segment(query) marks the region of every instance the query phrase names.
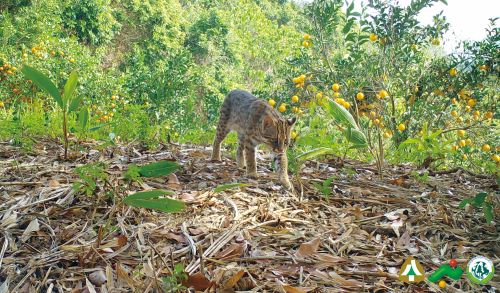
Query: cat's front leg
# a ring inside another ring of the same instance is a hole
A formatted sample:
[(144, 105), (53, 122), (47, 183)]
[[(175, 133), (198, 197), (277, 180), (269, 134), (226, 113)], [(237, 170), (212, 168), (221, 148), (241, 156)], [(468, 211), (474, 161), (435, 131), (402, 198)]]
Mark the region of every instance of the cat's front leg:
[(245, 147), (244, 142), (245, 142), (244, 138), (241, 134), (237, 137), (239, 138), (237, 151), (236, 154), (236, 160), (238, 168), (243, 169), (245, 168), (245, 151), (244, 153)]
[(244, 146), (246, 166), (247, 176), (251, 178), (256, 178), (258, 177), (256, 165), (256, 147), (249, 142), (247, 141)]
[(279, 180), (285, 188), (289, 190), (292, 189), (292, 185), (289, 179), (288, 174), (288, 161), (287, 157), (286, 152), (276, 154), (277, 158), (277, 166), (278, 176)]

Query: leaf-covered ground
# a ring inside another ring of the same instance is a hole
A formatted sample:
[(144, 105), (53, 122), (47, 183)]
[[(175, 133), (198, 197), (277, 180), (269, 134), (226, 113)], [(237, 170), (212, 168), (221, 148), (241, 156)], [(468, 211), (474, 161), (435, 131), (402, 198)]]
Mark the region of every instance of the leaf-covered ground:
[[(309, 162), (302, 168), (301, 177), (302, 186), (294, 179), (296, 194), (282, 190), (271, 170), (271, 159), (267, 153), (259, 152), (259, 180), (247, 180), (231, 158), (225, 157), (222, 163), (209, 162), (210, 147), (168, 145), (153, 152), (134, 145), (99, 148), (96, 143), (83, 143), (81, 151), (66, 162), (57, 158), (62, 151), (57, 143), (40, 140), (32, 151), (24, 152), (6, 142), (0, 145), (0, 292), (127, 292), (158, 292), (165, 284), (161, 278), (170, 275), (175, 265), (182, 263), (190, 277), (186, 283), (201, 290), (211, 284), (219, 292), (250, 291), (261, 292), (467, 292), (492, 291), (500, 287), (498, 275), (486, 286), (473, 285), (464, 277), (458, 281), (447, 279), (448, 286), (443, 290), (428, 281), (417, 285), (403, 284), (397, 278), (398, 271), (407, 256), (413, 255), (420, 261), (427, 273), (455, 257), (462, 266), (472, 256), (483, 255), (499, 263), (499, 236), (497, 223), (486, 224), (482, 213), (472, 209), (461, 210), (457, 206), (463, 198), (474, 196), (477, 192), (498, 190), (496, 179), (467, 173), (462, 170), (441, 174), (431, 173), (427, 180), (416, 181), (409, 166), (386, 167), (385, 179), (380, 180), (374, 167), (363, 163), (346, 161), (342, 167), (336, 157), (327, 163)], [(128, 206), (121, 203), (122, 197), (134, 192), (157, 188), (175, 190), (175, 198), (187, 202), (187, 210), (177, 214), (167, 214)], [(183, 167), (175, 176), (130, 183), (123, 177), (128, 165), (134, 163), (139, 165), (164, 159), (175, 160)], [(93, 162), (106, 162), (106, 178), (99, 179), (94, 194), (90, 196), (72, 191), (72, 185), (80, 179), (75, 173), (75, 167)], [(335, 175), (328, 200), (313, 185)], [(247, 187), (235, 188), (215, 193), (215, 186), (234, 182), (249, 183)]]

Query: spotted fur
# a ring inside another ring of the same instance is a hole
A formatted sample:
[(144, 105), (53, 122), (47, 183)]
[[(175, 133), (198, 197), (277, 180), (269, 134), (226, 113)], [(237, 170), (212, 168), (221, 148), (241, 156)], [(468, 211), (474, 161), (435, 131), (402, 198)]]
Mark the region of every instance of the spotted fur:
[(230, 131), (235, 131), (238, 135), (238, 147), (236, 155), (237, 164), (241, 168), (246, 167), (247, 176), (257, 178), (256, 159), (255, 153), (258, 145), (264, 144), (270, 147), (277, 157), (279, 179), (286, 188), (291, 189), (291, 184), (289, 180), (287, 171), (288, 165), (286, 151), (290, 143), (291, 130), (296, 120), (295, 118), (289, 119), (285, 119), (277, 110), (272, 107), (265, 101), (257, 98), (245, 91), (239, 90), (233, 90), (228, 94), (223, 103), (220, 110), (220, 116), (213, 145), (212, 160), (217, 161), (221, 161), (221, 143)]

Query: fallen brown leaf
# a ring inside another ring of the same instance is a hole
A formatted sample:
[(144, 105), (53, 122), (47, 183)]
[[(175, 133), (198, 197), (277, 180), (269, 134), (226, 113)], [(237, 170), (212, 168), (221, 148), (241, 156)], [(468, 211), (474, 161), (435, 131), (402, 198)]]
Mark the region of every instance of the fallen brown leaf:
[(183, 281), (183, 285), (189, 288), (190, 287), (194, 288), (196, 290), (205, 290), (209, 288), (213, 285), (213, 282), (206, 278), (205, 275), (200, 272), (199, 272), (189, 276), (187, 280)]
[(295, 254), (295, 256), (300, 257), (304, 257), (312, 255), (316, 253), (318, 249), (320, 244), (320, 239), (318, 238), (316, 238), (308, 242), (301, 244), (298, 250)]
[(245, 272), (246, 271), (241, 270), (234, 275), (227, 281), (223, 287), (226, 289), (229, 289), (235, 286), (240, 279), (244, 276)]

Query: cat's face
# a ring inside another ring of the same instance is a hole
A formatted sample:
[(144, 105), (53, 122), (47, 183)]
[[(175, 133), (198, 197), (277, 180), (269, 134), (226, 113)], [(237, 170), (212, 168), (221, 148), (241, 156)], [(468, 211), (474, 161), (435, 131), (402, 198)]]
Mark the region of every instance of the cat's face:
[(291, 119), (279, 119), (278, 121), (274, 121), (269, 118), (264, 118), (263, 129), (263, 137), (267, 145), (272, 148), (273, 151), (277, 153), (283, 153), (288, 147), (290, 143), (291, 130), (296, 121), (295, 117)]

